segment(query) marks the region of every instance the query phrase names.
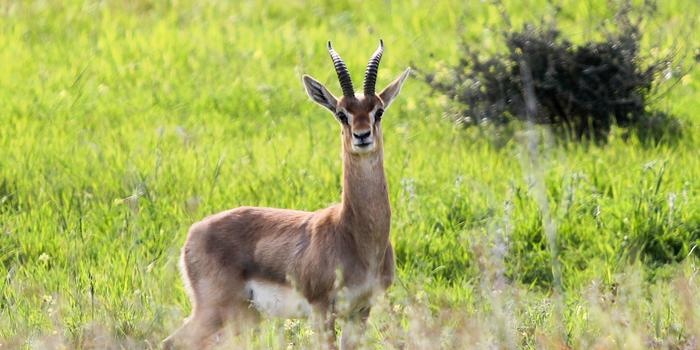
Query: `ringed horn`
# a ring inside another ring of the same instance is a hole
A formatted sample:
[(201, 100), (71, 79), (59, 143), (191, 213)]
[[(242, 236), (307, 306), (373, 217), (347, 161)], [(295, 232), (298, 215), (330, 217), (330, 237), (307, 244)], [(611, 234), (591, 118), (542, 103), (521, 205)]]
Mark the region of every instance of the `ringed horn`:
[[(344, 96), (349, 97), (354, 97), (354, 91), (351, 79), (346, 65), (338, 53), (333, 49), (330, 41), (328, 41), (328, 50), (333, 62)], [(373, 96), (375, 93), (375, 88), (377, 75), (380, 61), (384, 50), (383, 42), (380, 38), (380, 44), (370, 59), (365, 72), (364, 85), (364, 96)]]
[(333, 49), (330, 41), (328, 41), (328, 50), (333, 62), (340, 84), (343, 91), (343, 95), (347, 97), (354, 97), (354, 91), (351, 79), (347, 68), (344, 62), (338, 53)]
[(378, 47), (370, 59), (367, 66), (365, 74), (364, 85), (364, 96), (373, 96), (375, 93), (375, 88), (377, 75), (380, 61), (384, 50), (383, 42), (380, 38), (380, 43)]

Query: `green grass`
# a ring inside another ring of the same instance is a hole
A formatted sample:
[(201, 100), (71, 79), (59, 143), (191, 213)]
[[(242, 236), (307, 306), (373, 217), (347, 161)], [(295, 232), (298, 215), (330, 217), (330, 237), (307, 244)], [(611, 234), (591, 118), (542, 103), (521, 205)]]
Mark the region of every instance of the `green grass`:
[[(300, 78), (306, 72), (340, 92), (324, 43), (331, 38), (358, 83), (368, 58), (382, 37), (387, 47), (377, 83), (383, 87), (409, 65), (431, 69), (458, 59), (458, 32), (464, 27), (467, 42), (491, 52), (500, 48), (497, 30), (503, 25), (496, 6), (485, 2), (285, 2), (281, 3), (212, 1), (202, 5), (188, 1), (156, 2), (134, 0), (99, 2), (0, 2), (0, 348), (31, 347), (154, 347), (183, 320), (190, 308), (175, 263), (189, 225), (208, 214), (244, 204), (314, 210), (339, 200), (341, 178), (339, 128), (330, 115), (307, 99)], [(386, 166), (393, 210), (392, 237), (398, 262), (398, 280), (372, 313), (369, 339), (377, 348), (408, 348), (515, 346), (523, 347), (626, 348), (697, 346), (700, 338), (700, 297), (697, 281), (700, 234), (700, 127), (700, 71), (694, 69), (656, 106), (680, 117), (686, 123), (685, 137), (676, 144), (645, 145), (634, 139), (624, 142), (617, 131), (606, 147), (541, 142), (534, 169), (523, 136), (495, 141), (492, 134), (457, 128), (445, 116), (448, 104), (417, 79), (410, 80), (384, 119)], [(698, 50), (690, 19), (700, 16), (700, 6), (690, 1), (661, 2), (657, 17), (648, 21), (643, 43), (651, 58), (673, 49)], [(599, 24), (613, 13), (605, 1), (564, 1), (560, 25), (576, 42), (595, 38)], [(305, 322), (268, 321), (246, 342), (253, 347), (309, 346), (309, 330)], [(515, 25), (545, 17), (551, 11), (544, 1), (509, 2), (505, 5)], [(555, 282), (539, 196), (545, 198), (556, 233), (562, 271), (561, 287)]]

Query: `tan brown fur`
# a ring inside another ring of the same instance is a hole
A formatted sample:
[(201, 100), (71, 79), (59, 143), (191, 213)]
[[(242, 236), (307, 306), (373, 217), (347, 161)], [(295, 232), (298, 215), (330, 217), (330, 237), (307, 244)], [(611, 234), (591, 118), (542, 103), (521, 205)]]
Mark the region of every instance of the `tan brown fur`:
[[(215, 341), (214, 337), (224, 325), (232, 321), (238, 325), (253, 323), (261, 316), (250, 305), (250, 296), (244, 287), (247, 281), (259, 280), (295, 288), (309, 303), (333, 347), (335, 317), (339, 316), (354, 322), (354, 331), (344, 332), (343, 347), (353, 347), (354, 339), (346, 338), (347, 333), (360, 334), (369, 315), (372, 294), (388, 287), (394, 278), (394, 255), (389, 239), (391, 212), (383, 164), (382, 124), (373, 120), (372, 113), (379, 108), (386, 108), (397, 94), (408, 73), (404, 74), (377, 96), (342, 97), (339, 101), (326, 90), (329, 97), (321, 102), (309, 92), (314, 100), (335, 111), (343, 110), (352, 115), (352, 122), (342, 126), (343, 154), (343, 190), (341, 203), (313, 212), (257, 207), (240, 207), (210, 216), (191, 226), (181, 254), (183, 278), (188, 286), (193, 309), (192, 314), (182, 327), (164, 341), (164, 348), (203, 348), (211, 346)], [(373, 142), (369, 152), (358, 153), (353, 151), (353, 132), (371, 130)], [(339, 300), (345, 295), (352, 296), (349, 301)], [(305, 76), (308, 91), (310, 82)]]

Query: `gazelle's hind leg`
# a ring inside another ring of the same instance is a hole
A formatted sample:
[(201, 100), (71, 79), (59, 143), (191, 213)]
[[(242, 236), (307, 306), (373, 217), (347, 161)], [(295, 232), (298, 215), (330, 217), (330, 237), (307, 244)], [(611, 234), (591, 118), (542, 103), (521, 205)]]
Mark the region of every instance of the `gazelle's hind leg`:
[[(218, 342), (220, 337), (224, 335), (222, 331), (223, 326), (231, 320), (245, 319), (247, 321), (251, 312), (247, 307), (248, 303), (245, 298), (244, 285), (242, 281), (222, 274), (192, 274), (192, 265), (186, 265), (186, 260), (183, 264), (183, 278), (188, 289), (193, 308), (192, 314), (179, 329), (163, 341), (163, 348), (168, 349), (205, 349), (210, 348)], [(197, 275), (197, 279), (191, 278)]]
[(192, 314), (179, 329), (163, 341), (163, 349), (205, 349), (210, 348), (214, 344), (216, 340), (214, 336), (221, 328), (224, 322), (221, 312), (221, 310), (209, 307), (197, 307)]
[[(222, 344), (222, 348), (246, 348), (250, 339), (245, 337), (249, 335), (246, 331), (253, 329), (260, 323), (260, 315), (258, 311), (252, 307), (248, 300), (243, 300), (235, 303), (232, 307), (228, 309), (227, 321), (225, 325), (217, 335), (218, 344)], [(245, 335), (242, 337), (238, 336)]]
[(193, 301), (194, 309), (192, 314), (179, 329), (163, 341), (163, 348), (168, 349), (208, 349), (214, 345), (228, 342), (231, 335), (237, 335), (247, 328), (259, 322), (259, 313), (254, 309), (250, 308), (250, 303), (246, 300), (239, 297), (238, 293), (230, 291), (228, 295), (224, 295), (217, 293), (212, 293), (206, 301), (202, 300)]
[(250, 308), (248, 301), (239, 301), (218, 307), (205, 309), (197, 308), (181, 327), (163, 341), (163, 349), (206, 349), (218, 344), (226, 344), (231, 342), (233, 336), (238, 336), (245, 330), (255, 325), (259, 322), (259, 315), (257, 311)]

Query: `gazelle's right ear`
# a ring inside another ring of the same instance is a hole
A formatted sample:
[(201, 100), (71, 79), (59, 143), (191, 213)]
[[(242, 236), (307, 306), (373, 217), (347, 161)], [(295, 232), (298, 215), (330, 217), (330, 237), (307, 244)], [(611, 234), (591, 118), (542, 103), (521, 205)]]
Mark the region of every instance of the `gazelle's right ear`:
[(407, 68), (400, 76), (391, 83), (383, 90), (379, 94), (384, 104), (384, 109), (387, 109), (389, 106), (398, 95), (405, 81), (410, 74), (411, 70), (410, 68)]
[(309, 96), (313, 101), (330, 110), (334, 114), (336, 113), (337, 105), (337, 98), (333, 94), (329, 92), (325, 86), (307, 74), (303, 76), (303, 81), (306, 91)]

